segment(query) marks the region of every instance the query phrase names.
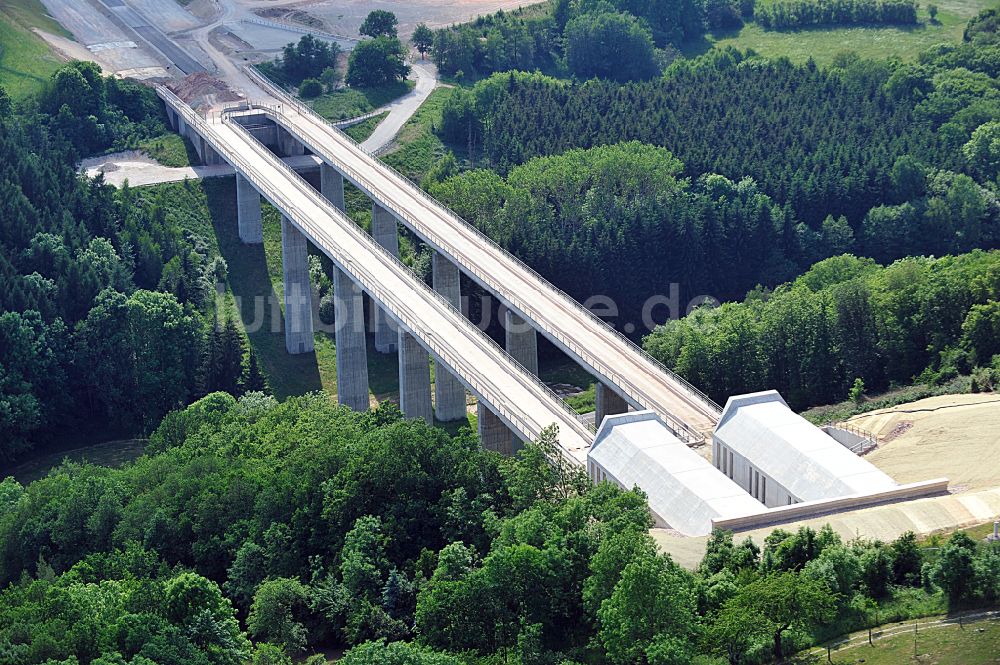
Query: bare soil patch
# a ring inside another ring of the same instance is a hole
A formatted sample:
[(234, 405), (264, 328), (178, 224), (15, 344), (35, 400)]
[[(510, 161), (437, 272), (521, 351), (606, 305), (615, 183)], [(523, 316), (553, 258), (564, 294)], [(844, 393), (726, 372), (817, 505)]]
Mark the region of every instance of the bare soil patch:
[(933, 397), (857, 416), (847, 422), (874, 433), (884, 445), (868, 455), (867, 459), (902, 484), (942, 476), (949, 478), (953, 489), (976, 490), (1000, 486), (1000, 394), (965, 394)]
[(199, 72), (190, 75), (169, 85), (170, 89), (183, 100), (195, 107), (233, 101), (239, 101), (244, 97), (236, 92), (226, 83), (207, 73)]

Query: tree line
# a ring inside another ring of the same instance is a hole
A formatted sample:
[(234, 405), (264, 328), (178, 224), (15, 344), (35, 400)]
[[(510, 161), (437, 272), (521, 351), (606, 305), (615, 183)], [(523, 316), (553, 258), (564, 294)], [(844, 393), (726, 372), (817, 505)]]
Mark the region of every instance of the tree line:
[(843, 400), (857, 378), (869, 389), (882, 390), (893, 384), (906, 384), (917, 378), (937, 384), (977, 370), (984, 390), (997, 385), (1000, 372), (1000, 253), (976, 251), (968, 254), (938, 258), (906, 258), (884, 267), (871, 260), (845, 255), (822, 261), (796, 280), (773, 290), (757, 289), (742, 302), (725, 304), (715, 309), (702, 308), (683, 319), (664, 324), (644, 340), (645, 349), (717, 399), (723, 400), (732, 395), (768, 389), (778, 389), (794, 409)]
[(539, 70), (584, 80), (596, 77), (620, 81), (649, 79), (657, 75), (682, 41), (699, 36), (709, 27), (725, 27), (741, 24), (743, 15), (753, 14), (753, 1), (741, 3), (734, 0), (660, 0), (654, 2), (575, 0), (554, 0), (539, 8), (498, 13), (463, 24), (435, 30), (429, 47), (433, 60), (442, 74), (459, 78), (481, 76), (514, 70)]
[[(392, 405), (362, 414), (337, 406), (320, 393), (278, 401), (255, 392), (235, 399), (219, 392), (167, 417), (151, 437), (148, 455), (118, 470), (69, 463), (25, 487), (8, 478), (0, 484), (0, 653), (11, 665), (288, 664), (321, 648), (348, 646), (344, 664), (436, 665), (686, 663), (710, 657), (736, 663), (765, 662), (845, 631), (909, 617), (907, 606), (927, 613), (994, 603), (1000, 594), (998, 552), (959, 533), (938, 549), (924, 549), (910, 533), (891, 543), (855, 539), (846, 542), (830, 529), (776, 530), (760, 544), (715, 532), (697, 571), (687, 571), (656, 550), (645, 496), (604, 483), (595, 486), (577, 469), (552, 463), (554, 430), (509, 459), (483, 450), (469, 429), (452, 436), (417, 421), (405, 421)], [(305, 662), (325, 663), (318, 653)]]
[[(107, 422), (124, 434), (150, 430), (165, 413), (207, 392), (245, 381), (259, 390), (263, 385), (255, 360), (246, 358), (242, 331), (220, 320), (214, 333), (215, 284), (226, 277), (226, 262), (209, 250), (206, 239), (182, 227), (174, 206), (196, 206), (199, 193), (191, 185), (174, 185), (167, 191), (119, 189), (78, 177), (74, 166), (80, 154), (117, 148), (137, 137), (165, 132), (163, 112), (151, 88), (99, 76), (92, 64), (72, 63), (57, 71), (41, 96), (0, 121), (0, 198), (5, 204), (0, 226), (0, 461), (7, 463), (37, 442), (90, 423)], [(104, 129), (91, 135), (88, 122)], [(73, 92), (85, 84), (89, 94)]]
[(752, 177), (734, 181), (719, 174), (705, 174), (692, 181), (681, 176), (685, 166), (664, 148), (631, 142), (537, 158), (510, 170), (506, 178), (486, 168), (453, 175), (443, 163), (424, 184), (428, 191), (582, 303), (595, 296), (610, 297), (619, 310), (612, 323), (620, 328), (647, 322), (651, 298), (679, 294), (672, 312), (658, 307), (654, 320), (683, 316), (691, 300), (704, 295), (719, 301), (738, 300), (758, 285), (774, 287), (797, 276), (821, 259), (853, 251), (887, 262), (909, 255), (959, 253), (1000, 243), (1000, 209), (993, 194), (962, 173), (932, 172), (912, 158), (902, 156), (890, 170), (890, 195), (908, 201), (899, 205), (874, 207), (855, 227), (844, 217), (828, 216), (815, 228), (801, 221), (790, 207), (777, 204)]
[(781, 205), (789, 204), (800, 219), (816, 228), (828, 214), (843, 216), (856, 225), (869, 209), (885, 201), (896, 159), (909, 154), (936, 168), (962, 170), (962, 148), (990, 110), (992, 82), (961, 68), (943, 71), (925, 67), (914, 72), (911, 65), (892, 66), (872, 61), (857, 61), (845, 69), (797, 65), (783, 59), (769, 60), (727, 50), (673, 66), (664, 79), (621, 85), (599, 80), (576, 86), (542, 76), (498, 75), (450, 98), (440, 130), (447, 140), (470, 146), (501, 174), (532, 158), (576, 148), (634, 140), (666, 147), (684, 163), (687, 176), (718, 173), (732, 179), (752, 177)]
[(754, 21), (767, 30), (785, 30), (824, 25), (872, 24), (917, 25), (917, 2), (913, 0), (777, 0), (773, 2), (763, 2), (755, 8)]

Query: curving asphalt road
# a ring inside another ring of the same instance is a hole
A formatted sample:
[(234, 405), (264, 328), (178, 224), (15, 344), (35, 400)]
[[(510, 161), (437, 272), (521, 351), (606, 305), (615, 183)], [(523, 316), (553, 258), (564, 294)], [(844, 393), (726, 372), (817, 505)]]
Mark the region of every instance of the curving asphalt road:
[(429, 62), (411, 63), (411, 78), (416, 79), (416, 86), (411, 92), (404, 96), (379, 109), (379, 112), (389, 111), (389, 115), (378, 125), (370, 137), (362, 143), (362, 148), (371, 153), (377, 152), (390, 145), (402, 128), (433, 91), (437, 85), (436, 69)]

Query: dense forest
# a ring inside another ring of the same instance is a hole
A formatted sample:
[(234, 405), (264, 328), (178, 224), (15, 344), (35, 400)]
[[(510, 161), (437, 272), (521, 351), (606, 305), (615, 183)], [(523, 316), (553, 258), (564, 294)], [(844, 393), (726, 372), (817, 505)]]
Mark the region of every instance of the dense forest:
[(648, 532), (650, 517), (642, 493), (593, 484), (579, 471), (550, 463), (552, 431), (511, 459), (484, 450), (468, 431), (455, 437), (416, 421), (404, 421), (392, 406), (361, 414), (334, 405), (321, 393), (279, 402), (256, 392), (237, 399), (219, 392), (167, 417), (151, 438), (149, 455), (120, 470), (67, 464), (24, 488), (11, 479), (0, 483), (0, 600), (0, 658), (11, 665), (96, 663), (100, 665), (283, 664), (318, 647), (356, 646), (342, 661), (348, 665), (655, 664), (758, 662), (850, 629), (928, 609), (961, 608), (995, 602), (1000, 592), (998, 553), (959, 533), (938, 549), (923, 549), (910, 533), (891, 543), (844, 541), (830, 530), (776, 531), (763, 542), (734, 542), (731, 534), (715, 533), (699, 570), (689, 573), (658, 552)]
[(818, 260), (852, 250), (886, 261), (912, 254), (967, 251), (978, 246), (995, 246), (1000, 240), (1000, 212), (994, 195), (967, 175), (941, 172), (931, 174), (915, 160), (902, 156), (890, 170), (889, 191), (915, 197), (904, 205), (876, 207), (854, 229), (844, 216), (828, 216), (815, 228), (801, 221), (790, 207), (777, 204), (752, 177), (733, 181), (719, 174), (705, 174), (692, 181), (682, 177), (683, 165), (665, 149), (634, 142), (566, 152), (558, 156), (536, 158), (511, 170), (505, 178), (485, 168), (447, 177), (447, 168), (440, 168), (426, 184), (430, 192), (582, 302), (595, 295), (611, 297), (620, 311), (616, 325), (644, 323), (649, 328), (643, 310), (654, 296), (669, 296), (676, 285), (683, 309), (670, 313), (680, 317), (691, 300), (702, 295), (721, 301), (739, 299), (758, 284), (773, 285), (792, 279)]
[(1000, 252), (978, 252), (941, 258), (907, 258), (882, 268), (870, 260), (846, 255), (825, 260), (791, 283), (773, 290), (754, 290), (742, 303), (727, 303), (716, 309), (703, 308), (681, 320), (668, 322), (645, 339), (645, 349), (698, 385), (708, 387), (711, 396), (723, 400), (730, 395), (769, 389), (778, 389), (794, 409), (846, 399), (849, 389), (859, 377), (866, 388), (879, 391), (894, 383), (905, 384), (917, 377), (929, 382), (942, 382), (982, 367), (973, 379), (984, 392), (1000, 384), (1000, 276)]
[(818, 25), (873, 24), (886, 24), (913, 25), (917, 24), (918, 3), (914, 0), (779, 0), (772, 2), (765, 2), (755, 7), (754, 20), (765, 29), (794, 29)]
[(652, 2), (638, 2), (631, 0), (554, 0), (537, 7), (480, 17), (469, 23), (440, 29), (434, 32), (431, 55), (441, 74), (463, 78), (515, 70), (540, 70), (586, 79), (597, 77), (619, 80), (641, 80), (655, 76), (683, 41), (701, 36), (708, 27), (723, 27), (742, 23), (741, 15), (753, 12), (753, 0), (741, 3), (734, 0), (659, 0)]
[[(232, 385), (244, 372), (243, 334), (231, 325), (211, 335), (216, 281), (225, 278), (225, 262), (208, 259), (204, 239), (182, 230), (170, 203), (148, 192), (109, 187), (100, 180), (78, 179), (74, 166), (80, 156), (134, 145), (137, 140), (165, 132), (165, 117), (151, 88), (101, 75), (92, 63), (71, 63), (56, 72), (42, 94), (0, 120), (0, 198), (5, 204), (0, 220), (0, 414), (0, 463), (7, 463), (35, 443), (98, 421), (123, 434), (152, 430), (166, 412), (212, 390)], [(225, 364), (238, 350), (239, 362)], [(259, 388), (260, 376), (246, 377)]]
[[(964, 43), (930, 48), (914, 64), (874, 62), (845, 56), (828, 70), (726, 50), (673, 65), (661, 79), (640, 83), (589, 82), (581, 85), (539, 74), (500, 73), (448, 98), (440, 132), (487, 167), (461, 174), (447, 156), (430, 174), (424, 186), (581, 301), (596, 295), (610, 296), (620, 309), (615, 325), (635, 325), (650, 295), (671, 296), (674, 283), (680, 288), (680, 315), (693, 298), (740, 299), (758, 284), (770, 289), (797, 276), (818, 261), (848, 252), (886, 264), (907, 256), (959, 254), (1000, 244), (1000, 206), (997, 199), (1000, 125), (1000, 49), (990, 11), (970, 23)], [(768, 383), (770, 376), (743, 382), (709, 373), (689, 376), (716, 396)], [(912, 355), (913, 361), (883, 377), (870, 377), (871, 387), (912, 379), (930, 364), (937, 350)], [(800, 406), (843, 396), (844, 376), (793, 399)]]
[[(994, 119), (1000, 110), (998, 81), (986, 74), (968, 70), (953, 51), (925, 57), (926, 65), (894, 65), (854, 59), (843, 68), (818, 69), (812, 64), (795, 65), (785, 59), (772, 61), (729, 50), (674, 65), (661, 80), (623, 85), (598, 80), (577, 86), (540, 76), (504, 74), (478, 84), (473, 91), (451, 97), (441, 129), (448, 139), (480, 149), (488, 165), (502, 172), (535, 157), (555, 154), (574, 148), (636, 140), (666, 147), (684, 163), (686, 176), (717, 173), (735, 180), (750, 176), (781, 205), (789, 205), (799, 219), (816, 228), (827, 215), (844, 216), (857, 228), (867, 211), (880, 204), (907, 201), (915, 192), (892, 190), (892, 166), (900, 157), (909, 156), (929, 168), (962, 171), (967, 167), (963, 148), (978, 127)], [(987, 173), (981, 184), (995, 183), (996, 173)]]

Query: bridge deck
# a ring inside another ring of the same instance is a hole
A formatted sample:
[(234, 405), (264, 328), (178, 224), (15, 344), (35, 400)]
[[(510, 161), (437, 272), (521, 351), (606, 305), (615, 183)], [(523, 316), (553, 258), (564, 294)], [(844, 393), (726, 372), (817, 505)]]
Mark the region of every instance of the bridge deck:
[(523, 438), (535, 440), (544, 428), (554, 423), (560, 427), (559, 442), (565, 456), (572, 461), (583, 465), (593, 436), (559, 398), (509, 356), (458, 311), (443, 300), (318, 192), (236, 124), (218, 118), (204, 119), (165, 89), (160, 89), (160, 96), (185, 116), (186, 122), (203, 136), (221, 156), (248, 179), (260, 193), (296, 225), (318, 247), (380, 303), (404, 328), (412, 332), (435, 359), (449, 368), (471, 391), (490, 405), (507, 425)]
[(425, 241), (452, 260), (467, 274), (533, 323), (541, 333), (608, 384), (615, 387), (636, 408), (653, 410), (684, 438), (695, 441), (713, 431), (720, 414), (719, 407), (680, 377), (672, 373), (571, 298), (385, 164), (367, 153), (351, 139), (271, 84), (267, 89), (284, 102), (280, 107), (266, 111), (274, 120), (292, 133), (311, 151), (339, 170), (353, 183), (394, 214)]

